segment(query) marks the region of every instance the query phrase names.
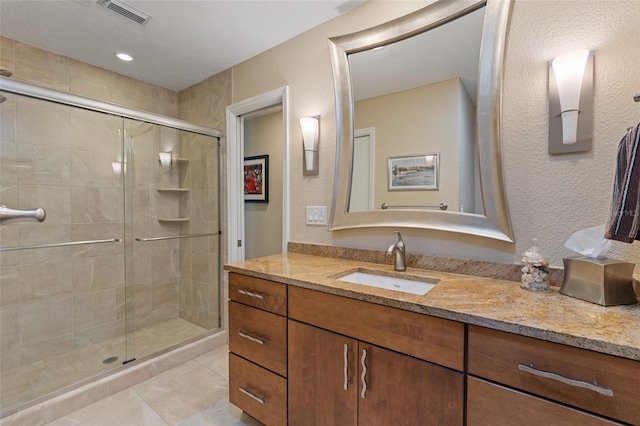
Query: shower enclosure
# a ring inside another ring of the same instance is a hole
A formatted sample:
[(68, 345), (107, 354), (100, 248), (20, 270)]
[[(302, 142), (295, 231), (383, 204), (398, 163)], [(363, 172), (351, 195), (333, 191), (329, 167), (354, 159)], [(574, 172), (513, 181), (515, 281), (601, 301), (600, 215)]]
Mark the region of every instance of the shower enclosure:
[(173, 119), (30, 85), (2, 77), (0, 86), (0, 170), (0, 418), (64, 388), (90, 379), (137, 359), (145, 358), (220, 329), (219, 131)]

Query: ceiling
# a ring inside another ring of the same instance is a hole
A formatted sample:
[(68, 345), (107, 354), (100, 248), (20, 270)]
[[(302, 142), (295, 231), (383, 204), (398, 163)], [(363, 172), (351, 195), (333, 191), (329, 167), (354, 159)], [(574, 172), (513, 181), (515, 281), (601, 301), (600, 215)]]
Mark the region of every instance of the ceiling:
[(373, 49), (350, 55), (349, 60), (352, 75), (353, 95), (356, 101), (385, 95), (456, 78), (460, 78), (472, 101), (475, 105), (477, 92), (478, 69), (485, 12), (484, 7), (425, 32), (386, 46), (382, 49)]
[[(141, 25), (97, 4), (96, 0), (0, 0), (0, 34), (65, 56), (176, 91), (183, 89), (284, 42), (357, 6), (367, 0), (172, 0), (168, 1), (148, 0), (124, 0), (130, 5), (151, 15), (152, 19)], [(134, 61), (126, 63), (117, 59), (114, 53), (122, 51), (132, 54)]]

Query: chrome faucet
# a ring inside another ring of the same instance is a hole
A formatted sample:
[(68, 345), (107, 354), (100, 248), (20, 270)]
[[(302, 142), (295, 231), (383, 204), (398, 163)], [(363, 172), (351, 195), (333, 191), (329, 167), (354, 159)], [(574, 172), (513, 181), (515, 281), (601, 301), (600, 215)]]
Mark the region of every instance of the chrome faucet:
[(399, 231), (394, 231), (397, 235), (398, 239), (396, 243), (390, 246), (387, 250), (387, 254), (391, 255), (395, 254), (394, 270), (402, 272), (406, 270), (405, 259), (405, 245), (403, 240)]

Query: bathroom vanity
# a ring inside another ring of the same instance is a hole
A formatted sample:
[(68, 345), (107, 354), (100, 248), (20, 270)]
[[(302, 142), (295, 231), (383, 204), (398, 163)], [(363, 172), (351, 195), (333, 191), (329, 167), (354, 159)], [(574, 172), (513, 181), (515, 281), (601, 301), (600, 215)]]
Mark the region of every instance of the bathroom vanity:
[(438, 282), (425, 296), (340, 281), (335, 278), (359, 269), (393, 276), (392, 266), (290, 253), (226, 265), (229, 275), (230, 401), (266, 425), (365, 425), (404, 424), (408, 425), (565, 424), (569, 425), (640, 424), (640, 405), (636, 402), (640, 383), (640, 306), (602, 307), (558, 294), (536, 294), (521, 290), (516, 282), (409, 268), (406, 276)]

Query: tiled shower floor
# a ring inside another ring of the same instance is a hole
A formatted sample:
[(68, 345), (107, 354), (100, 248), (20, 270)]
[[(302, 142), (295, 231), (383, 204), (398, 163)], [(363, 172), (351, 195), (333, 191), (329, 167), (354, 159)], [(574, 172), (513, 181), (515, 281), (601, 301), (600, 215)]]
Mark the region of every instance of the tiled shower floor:
[(228, 346), (225, 345), (102, 400), (42, 426), (166, 426), (171, 425), (192, 426), (263, 426), (258, 421), (245, 414), (239, 409), (228, 402)]
[[(0, 407), (4, 408), (40, 397), (61, 388), (121, 365), (124, 357), (124, 336), (99, 343), (71, 352), (44, 359), (34, 363), (0, 372), (0, 392), (1, 398)], [(135, 333), (135, 356), (139, 359), (190, 339), (203, 335), (207, 330), (180, 318), (174, 318), (165, 322), (159, 323), (140, 330)], [(115, 355), (121, 358), (111, 364), (103, 364), (104, 359)]]

